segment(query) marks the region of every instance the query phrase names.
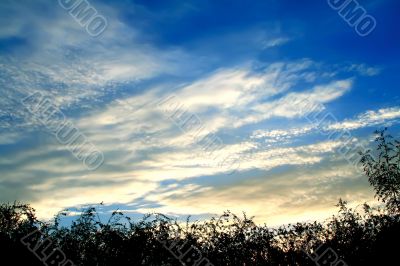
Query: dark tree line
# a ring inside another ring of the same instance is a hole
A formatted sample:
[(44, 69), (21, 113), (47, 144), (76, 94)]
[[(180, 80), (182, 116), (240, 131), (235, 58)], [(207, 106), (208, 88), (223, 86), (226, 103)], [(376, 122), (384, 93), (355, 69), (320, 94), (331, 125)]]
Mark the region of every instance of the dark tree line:
[(228, 212), (203, 222), (191, 222), (181, 223), (161, 214), (145, 215), (142, 220), (134, 221), (119, 211), (115, 211), (106, 223), (101, 222), (94, 207), (87, 208), (69, 227), (61, 226), (60, 221), (65, 212), (58, 213), (52, 223), (44, 223), (35, 218), (35, 210), (28, 205), (17, 203), (0, 205), (0, 249), (4, 263), (6, 258), (10, 261), (7, 265), (94, 265), (196, 265), (200, 266), (213, 265), (315, 265), (400, 265), (398, 260), (400, 233), (400, 143), (394, 139), (383, 130), (378, 132), (376, 149), (365, 153), (362, 160), (365, 172), (379, 199), (383, 202), (382, 206), (373, 208), (365, 204), (361, 212), (348, 207), (346, 201), (338, 200), (338, 213), (326, 221), (291, 224), (275, 228), (255, 224), (252, 217), (248, 217), (244, 214), (240, 216)]

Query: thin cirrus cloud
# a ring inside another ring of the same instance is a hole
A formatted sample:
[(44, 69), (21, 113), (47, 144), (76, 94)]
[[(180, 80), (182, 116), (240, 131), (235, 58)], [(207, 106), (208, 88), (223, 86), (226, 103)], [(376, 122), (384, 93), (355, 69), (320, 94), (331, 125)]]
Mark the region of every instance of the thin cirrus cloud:
[(400, 117), (400, 108), (396, 107), (392, 107), (388, 108), (384, 108), (374, 111), (375, 110), (370, 110), (356, 116), (355, 118), (347, 119), (332, 124), (327, 126), (322, 125), (322, 126), (311, 124), (296, 128), (267, 130), (255, 130), (250, 138), (257, 139), (262, 139), (266, 142), (271, 143), (286, 141), (291, 139), (309, 134), (314, 134), (319, 131), (339, 131), (350, 130), (350, 131), (358, 129), (379, 126), (388, 126), (397, 124)]

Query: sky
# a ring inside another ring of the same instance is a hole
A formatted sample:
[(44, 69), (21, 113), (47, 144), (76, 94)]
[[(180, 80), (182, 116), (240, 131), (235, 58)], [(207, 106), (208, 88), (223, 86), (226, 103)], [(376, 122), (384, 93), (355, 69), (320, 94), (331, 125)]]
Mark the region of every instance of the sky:
[[(244, 0), (158, 0), (89, 1), (100, 24), (87, 26), (90, 20), (83, 21), (67, 6), (75, 0), (1, 0), (0, 9), (0, 202), (24, 201), (35, 207), (40, 218), (48, 219), (66, 207), (79, 212), (80, 207), (103, 202), (101, 210), (105, 216), (117, 209), (135, 217), (151, 212), (160, 212), (183, 220), (187, 215), (202, 220), (229, 210), (239, 214), (243, 211), (260, 223), (274, 225), (312, 219), (324, 219), (337, 211), (335, 205), (340, 197), (356, 207), (365, 202), (375, 203), (374, 194), (367, 179), (341, 151), (357, 145), (364, 148), (373, 147), (374, 131), (388, 126), (392, 136), (399, 136), (400, 108), (399, 86), (400, 38), (398, 29), (400, 4), (397, 0), (359, 0), (360, 7), (376, 21), (376, 27), (367, 36), (361, 36), (355, 26), (329, 4), (333, 1)], [(93, 168), (48, 126), (50, 120), (57, 129), (61, 128), (54, 116), (44, 120), (40, 102), (44, 100), (78, 132), (97, 153), (97, 162)], [(332, 136), (341, 135), (351, 136), (347, 139)], [(315, 118), (330, 116), (330, 121)]]

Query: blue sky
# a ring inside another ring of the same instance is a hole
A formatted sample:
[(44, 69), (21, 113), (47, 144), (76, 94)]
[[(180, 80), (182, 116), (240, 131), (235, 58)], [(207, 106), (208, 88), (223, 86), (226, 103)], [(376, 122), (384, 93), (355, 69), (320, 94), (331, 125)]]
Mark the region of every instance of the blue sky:
[[(37, 208), (40, 217), (49, 218), (60, 209), (104, 202), (104, 212), (117, 208), (136, 215), (149, 212), (161, 212), (179, 217), (191, 214), (200, 219), (229, 210), (239, 213), (245, 211), (259, 222), (272, 224), (326, 217), (333, 212), (340, 196), (356, 206), (366, 201), (374, 202), (373, 193), (366, 180), (338, 151), (346, 142), (331, 139), (306, 119), (310, 111), (295, 104), (298, 99), (306, 100), (318, 106), (322, 112), (333, 114), (337, 121), (323, 129), (350, 133), (356, 142), (366, 147), (372, 144), (374, 130), (388, 126), (393, 136), (399, 136), (400, 100), (398, 86), (400, 82), (399, 65), (398, 1), (367, 0), (358, 2), (378, 23), (372, 34), (362, 37), (325, 1), (264, 0), (260, 1), (126, 1), (105, 1), (93, 0), (88, 2), (108, 21), (108, 26), (100, 36), (93, 37), (56, 1), (4, 1), (0, 4), (0, 202), (19, 200), (28, 202)], [(21, 100), (35, 92), (46, 95), (62, 112), (104, 155), (104, 162), (98, 169), (90, 171), (22, 105)], [(211, 134), (221, 142), (212, 156), (204, 150), (204, 145), (181, 127), (172, 116), (171, 106), (177, 105), (185, 112), (200, 119), (203, 130), (199, 135)], [(229, 155), (241, 160), (234, 170), (220, 166), (219, 161)], [(173, 96), (172, 104), (159, 104)]]

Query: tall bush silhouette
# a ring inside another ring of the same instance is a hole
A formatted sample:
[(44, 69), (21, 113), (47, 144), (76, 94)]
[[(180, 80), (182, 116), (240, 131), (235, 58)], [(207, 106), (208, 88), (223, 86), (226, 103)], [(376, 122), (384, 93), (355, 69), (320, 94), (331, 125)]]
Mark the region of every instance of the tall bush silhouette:
[(389, 133), (388, 135), (386, 127), (384, 130), (376, 131), (377, 136), (375, 140), (377, 144), (377, 148), (375, 152), (370, 151), (370, 150), (363, 154), (362, 161), (366, 175), (368, 176), (370, 184), (372, 185), (376, 192), (377, 197), (381, 200), (386, 203), (388, 210), (392, 212), (400, 212), (400, 142), (397, 140), (393, 140), (393, 138)]

